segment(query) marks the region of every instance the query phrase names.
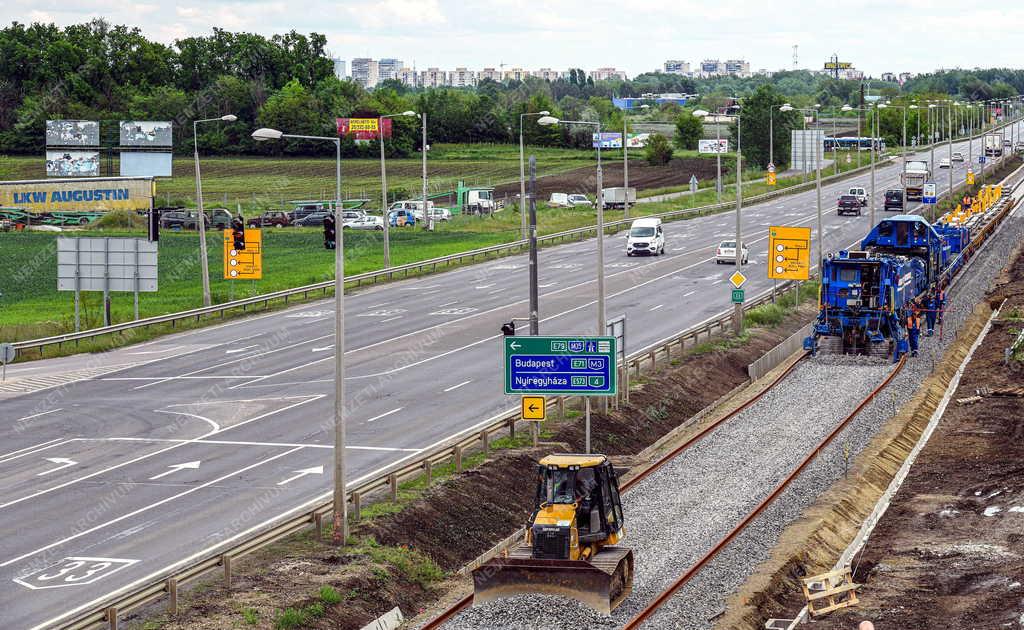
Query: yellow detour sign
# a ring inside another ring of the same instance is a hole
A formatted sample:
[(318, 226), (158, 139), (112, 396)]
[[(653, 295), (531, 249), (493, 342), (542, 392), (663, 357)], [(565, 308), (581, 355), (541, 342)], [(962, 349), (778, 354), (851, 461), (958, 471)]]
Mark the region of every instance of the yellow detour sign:
[(544, 396), (522, 396), (522, 420), (544, 421), (546, 412), (546, 404)]
[(224, 279), (245, 279), (258, 280), (262, 278), (262, 233), (260, 229), (245, 229), (245, 250), (234, 250), (233, 245), (232, 230), (226, 228), (223, 232), (223, 243)]
[(769, 230), (769, 248), (768, 279), (805, 280), (809, 279), (810, 259), (810, 247), (811, 229), (807, 227), (771, 226)]
[(966, 184), (971, 185), (975, 184), (975, 176), (973, 170), (968, 169), (966, 176)]
[(767, 185), (772, 186), (776, 185), (777, 181), (775, 172), (769, 171), (766, 177), (766, 181)]

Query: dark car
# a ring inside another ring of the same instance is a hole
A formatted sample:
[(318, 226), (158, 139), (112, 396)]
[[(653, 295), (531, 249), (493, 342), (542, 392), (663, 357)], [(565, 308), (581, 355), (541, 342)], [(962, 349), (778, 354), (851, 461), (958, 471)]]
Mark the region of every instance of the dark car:
[(285, 227), (291, 225), (291, 220), (287, 212), (279, 211), (267, 211), (258, 217), (250, 218), (247, 222), (247, 227), (253, 228), (268, 227)]
[(329, 212), (333, 209), (330, 204), (322, 202), (312, 202), (303, 204), (296, 204), (292, 210), (288, 214), (292, 223), (311, 214), (320, 212), (323, 213)]
[[(198, 212), (194, 210), (176, 210), (161, 212), (160, 219), (161, 228), (173, 230), (193, 230), (198, 229)], [(212, 209), (205, 214), (204, 228), (209, 229), (226, 229), (231, 225), (232, 216), (224, 209)]]
[(903, 191), (900, 189), (891, 189), (885, 191), (884, 198), (884, 211), (895, 210), (902, 210), (904, 206), (903, 201)]
[(839, 215), (850, 214), (861, 215), (862, 206), (859, 199), (856, 195), (848, 194), (840, 195), (837, 205), (837, 210)]
[(330, 212), (318, 211), (306, 215), (301, 218), (294, 220), (291, 225), (298, 227), (311, 227), (322, 226), (324, 223), (324, 219), (331, 214)]

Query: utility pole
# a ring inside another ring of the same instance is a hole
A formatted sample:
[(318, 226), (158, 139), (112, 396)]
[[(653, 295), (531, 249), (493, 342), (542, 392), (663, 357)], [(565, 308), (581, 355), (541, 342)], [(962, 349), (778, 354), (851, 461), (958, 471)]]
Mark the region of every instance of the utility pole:
[(537, 231), (536, 202), (536, 158), (531, 155), (529, 159), (529, 169), (530, 175), (529, 186), (529, 250), (530, 296), (530, 335), (535, 336), (539, 335), (539, 309)]

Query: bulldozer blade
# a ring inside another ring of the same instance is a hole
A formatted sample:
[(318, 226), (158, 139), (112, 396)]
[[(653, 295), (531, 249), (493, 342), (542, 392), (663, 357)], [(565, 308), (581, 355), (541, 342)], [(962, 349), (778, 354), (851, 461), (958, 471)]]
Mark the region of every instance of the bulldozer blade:
[(633, 556), (631, 548), (605, 547), (590, 561), (535, 559), (530, 556), (528, 547), (519, 547), (506, 558), (495, 558), (473, 570), (474, 590), (474, 606), (499, 598), (535, 593), (568, 597), (581, 602), (601, 613), (607, 615), (627, 597), (632, 590)]

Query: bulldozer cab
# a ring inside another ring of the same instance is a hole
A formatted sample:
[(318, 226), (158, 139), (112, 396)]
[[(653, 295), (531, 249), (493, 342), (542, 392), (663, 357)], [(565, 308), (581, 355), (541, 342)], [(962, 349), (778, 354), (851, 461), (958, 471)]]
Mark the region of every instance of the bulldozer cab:
[(573, 513), (577, 525), (580, 545), (602, 542), (620, 533), (624, 524), (617, 480), (613, 466), (604, 455), (554, 455), (543, 458), (539, 463), (537, 487), (536, 510), (530, 521), (536, 523), (565, 521)]

